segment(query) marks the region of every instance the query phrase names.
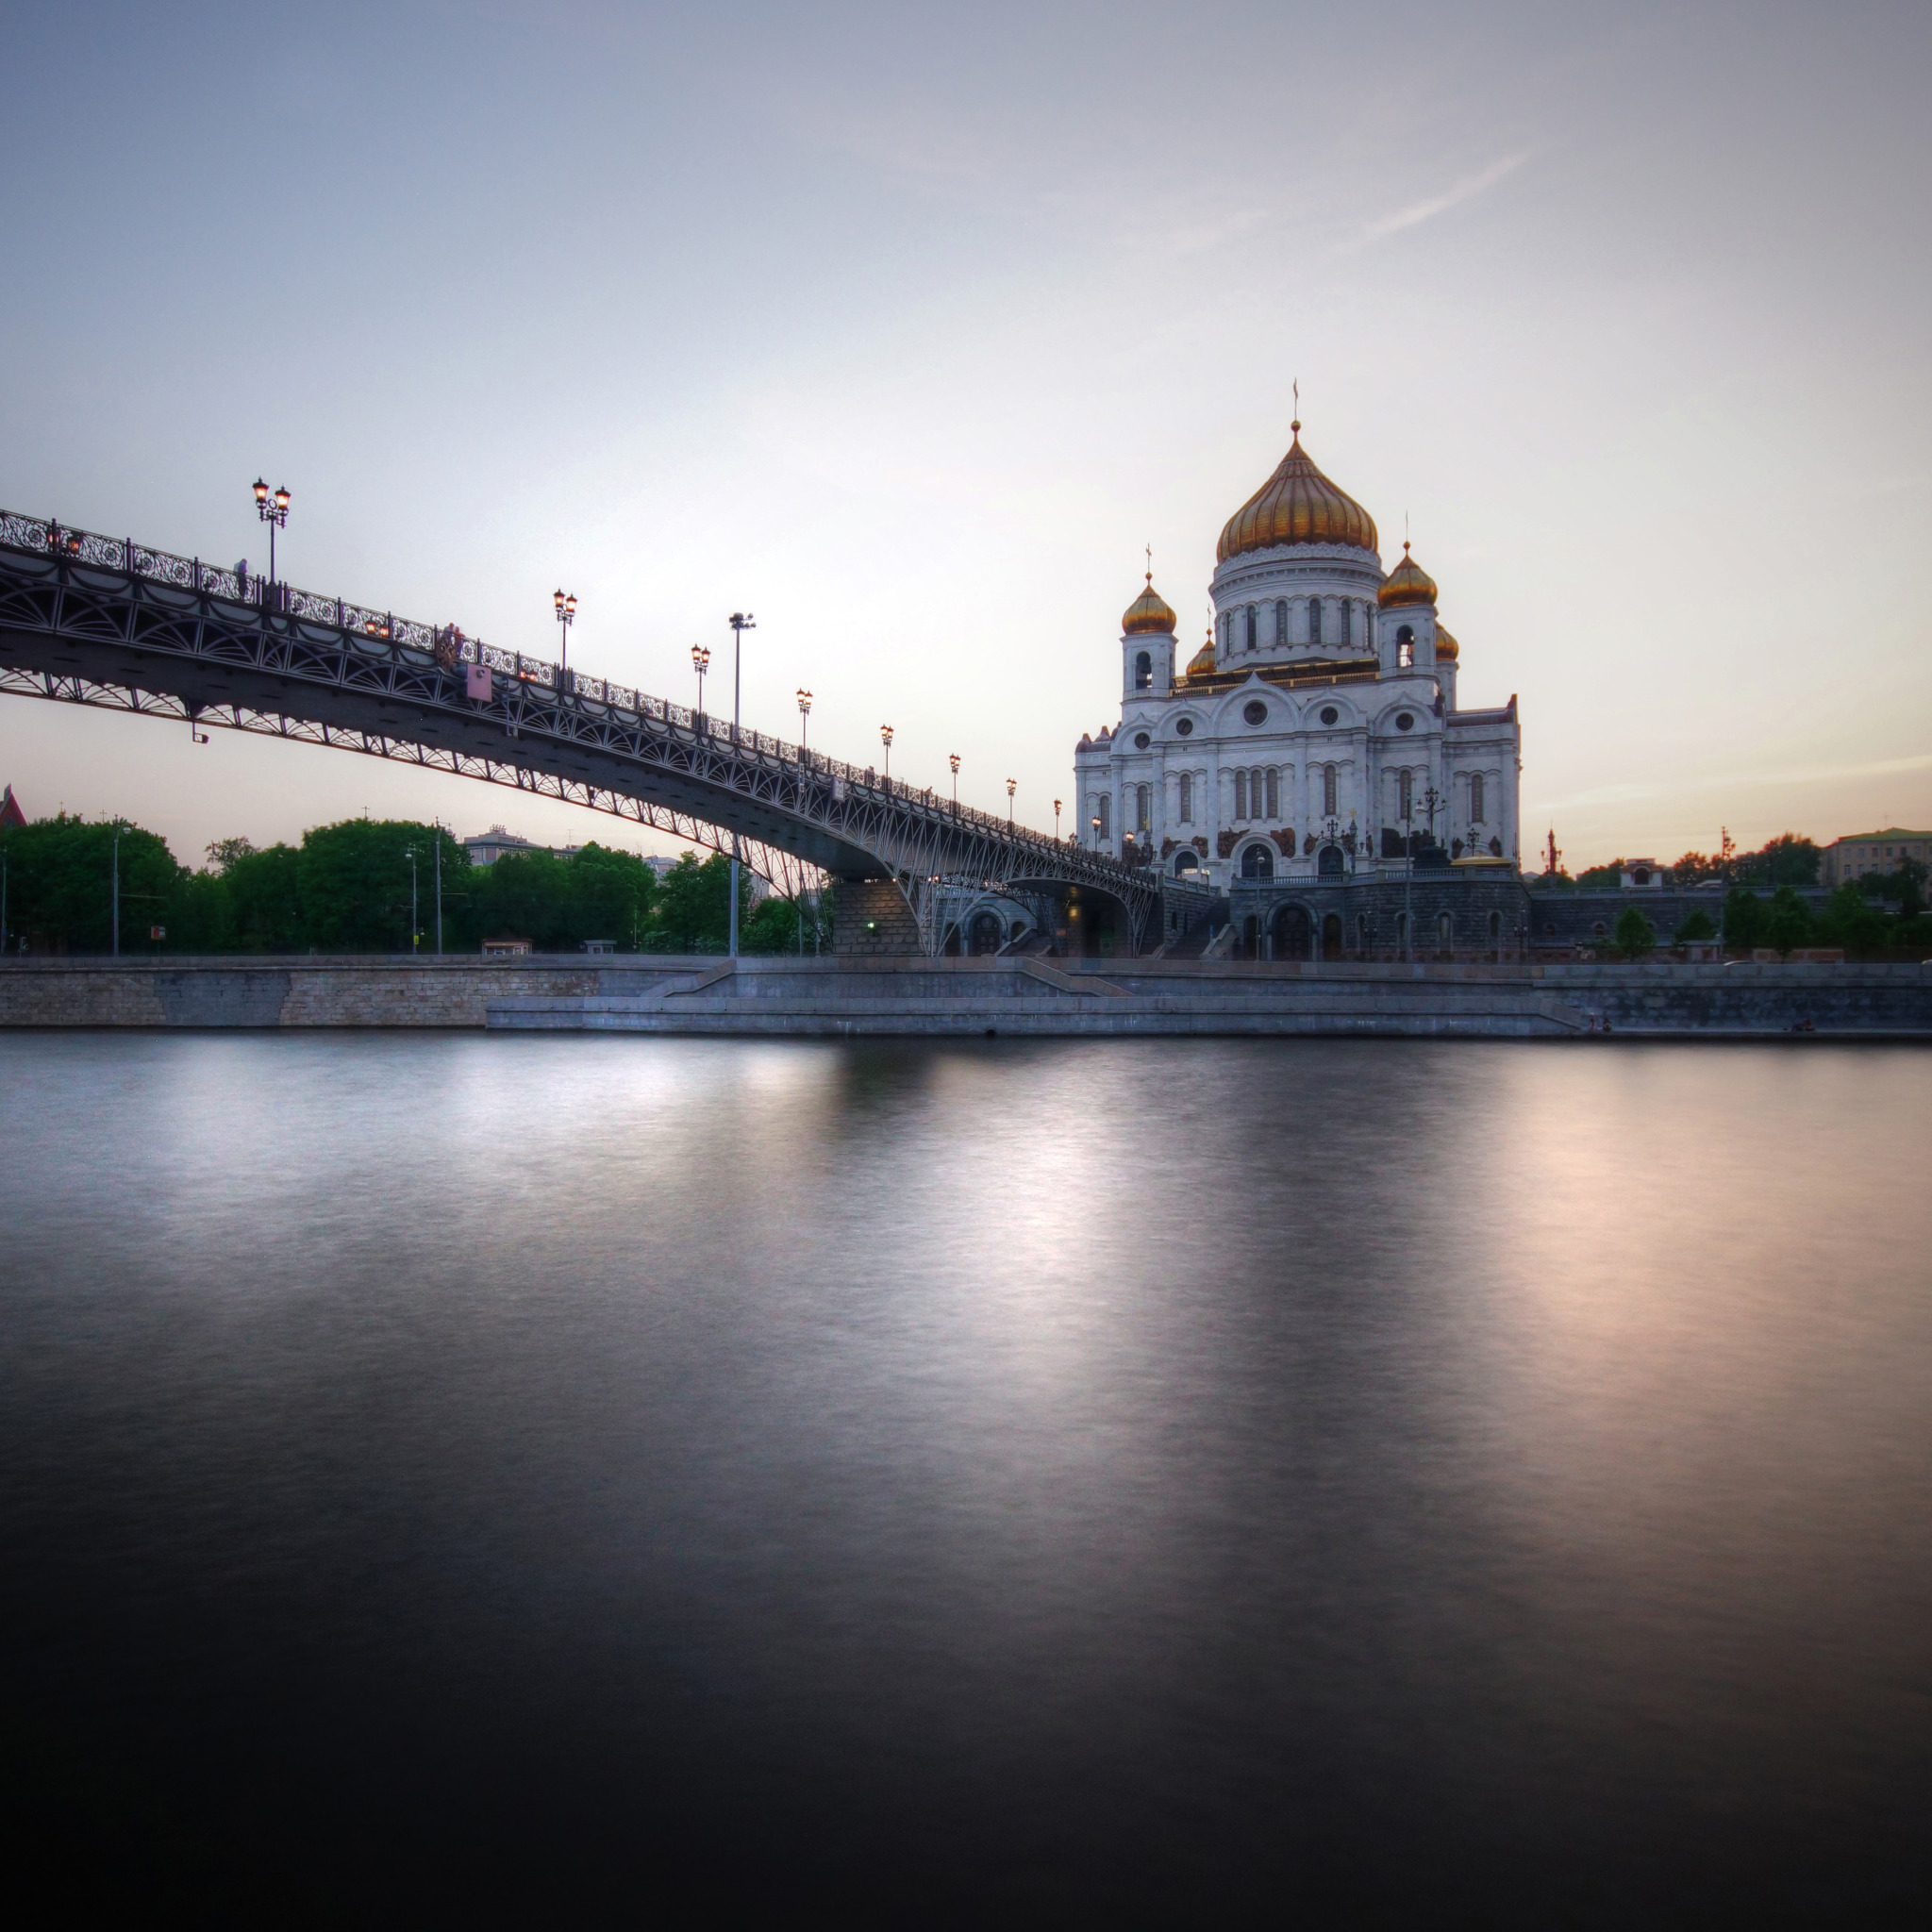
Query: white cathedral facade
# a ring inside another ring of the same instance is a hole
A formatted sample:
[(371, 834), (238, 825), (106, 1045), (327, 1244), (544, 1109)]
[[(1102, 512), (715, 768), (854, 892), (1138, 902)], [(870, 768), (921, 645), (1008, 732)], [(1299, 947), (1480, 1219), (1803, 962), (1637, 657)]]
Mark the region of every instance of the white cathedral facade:
[(1124, 615), (1120, 724), (1078, 741), (1074, 775), (1078, 838), (1089, 846), (1245, 899), (1276, 898), (1283, 887), (1384, 883), (1420, 863), (1493, 876), (1518, 873), (1520, 736), (1515, 698), (1495, 708), (1458, 706), (1459, 646), (1438, 619), (1436, 584), (1407, 554), (1385, 574), (1372, 517), (1320, 472), (1301, 447), (1296, 421), (1291, 447), (1275, 473), (1224, 527), (1211, 585), (1214, 630), (1182, 669), (1174, 611), (1148, 584)]

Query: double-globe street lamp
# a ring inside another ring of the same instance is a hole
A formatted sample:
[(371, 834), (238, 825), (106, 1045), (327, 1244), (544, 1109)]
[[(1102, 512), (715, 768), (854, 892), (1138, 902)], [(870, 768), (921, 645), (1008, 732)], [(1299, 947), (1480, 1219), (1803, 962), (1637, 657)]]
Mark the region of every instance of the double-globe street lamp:
[(890, 791), (890, 757), (894, 735), (894, 727), (889, 724), (880, 725), (881, 740), (884, 749), (884, 778), (886, 787)]
[(286, 525), (291, 500), (291, 492), (285, 488), (277, 488), (272, 494), (264, 481), (258, 476), (252, 488), (258, 509), (258, 520), (269, 525), (270, 547), (269, 583), (275, 583), (275, 531)]
[(960, 754), (949, 754), (949, 764), (952, 775), (953, 787), (952, 802), (955, 816), (958, 817), (958, 783), (961, 761)]
[[(757, 627), (754, 616), (748, 612), (733, 612), (728, 621), (734, 632), (734, 695), (732, 727), (732, 742), (735, 749), (740, 741), (741, 692), (741, 643), (744, 631)], [(734, 830), (730, 872), (729, 956), (735, 959), (739, 954), (739, 916), (741, 853), (740, 835)]]
[(557, 620), (559, 624), (562, 640), (559, 661), (558, 695), (565, 695), (568, 687), (567, 653), (569, 630), (574, 622), (576, 608), (576, 599), (574, 593), (567, 593), (558, 588), (554, 593), (554, 605)]
[(711, 654), (708, 646), (696, 643), (691, 647), (691, 654), (697, 679), (697, 714), (702, 717), (704, 710), (704, 680), (710, 659)]
[(1013, 802), (1017, 788), (1017, 781), (1010, 777), (1005, 782), (1009, 803), (1009, 832), (1013, 828), (1014, 819), (1013, 815), (1014, 809)]
[(796, 699), (801, 721), (799, 747), (802, 755), (806, 752), (808, 718), (814, 695), (808, 689), (799, 688), (796, 693)]

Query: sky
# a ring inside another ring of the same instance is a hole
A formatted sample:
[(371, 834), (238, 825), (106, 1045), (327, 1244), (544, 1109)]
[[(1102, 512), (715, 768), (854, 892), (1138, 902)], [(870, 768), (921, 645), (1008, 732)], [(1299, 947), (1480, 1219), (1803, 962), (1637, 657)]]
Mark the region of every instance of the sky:
[[(1923, 589), (1931, 531), (1932, 8), (1921, 6), (1266, 6), (685, 7), (391, 0), (380, 7), (8, 7), (0, 123), (11, 240), (0, 283), (0, 506), (210, 558), (264, 560), (249, 487), (258, 474), (293, 495), (277, 563), (288, 581), (554, 657), (553, 589), (578, 595), (572, 661), (689, 704), (693, 641), (729, 676), (732, 610), (755, 613), (741, 665), (746, 722), (795, 737), (797, 688), (812, 690), (811, 744), (863, 764), (891, 723), (893, 775), (942, 786), (957, 751), (961, 798), (1049, 827), (1080, 734), (1118, 718), (1120, 623), (1152, 545), (1155, 582), (1198, 637), (1220, 529), (1286, 451), (1298, 380), (1305, 448), (1375, 517), (1391, 564), (1407, 525), (1461, 648), (1460, 701), (1521, 704), (1524, 847), (1553, 827), (1568, 866), (1770, 839), (1932, 824), (1932, 625)], [(359, 812), (675, 850), (585, 811), (366, 758), (8, 698), (0, 702), (0, 770), (30, 813), (123, 814), (163, 833), (184, 861), (230, 835), (265, 842)]]

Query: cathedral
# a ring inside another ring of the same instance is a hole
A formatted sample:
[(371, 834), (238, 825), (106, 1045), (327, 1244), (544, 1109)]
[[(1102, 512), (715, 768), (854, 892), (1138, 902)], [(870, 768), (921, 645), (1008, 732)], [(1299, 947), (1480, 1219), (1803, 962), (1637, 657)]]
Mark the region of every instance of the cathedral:
[(1438, 619), (1438, 586), (1408, 552), (1385, 574), (1372, 516), (1321, 473), (1300, 444), (1297, 420), (1288, 456), (1221, 532), (1211, 587), (1214, 626), (1182, 669), (1174, 612), (1148, 582), (1124, 615), (1121, 722), (1077, 743), (1074, 791), (1082, 843), (1228, 897), (1238, 956), (1311, 958), (1492, 953), (1526, 942), (1518, 880), (1520, 733), (1514, 696), (1502, 708), (1462, 708), (1457, 700), (1459, 644)]

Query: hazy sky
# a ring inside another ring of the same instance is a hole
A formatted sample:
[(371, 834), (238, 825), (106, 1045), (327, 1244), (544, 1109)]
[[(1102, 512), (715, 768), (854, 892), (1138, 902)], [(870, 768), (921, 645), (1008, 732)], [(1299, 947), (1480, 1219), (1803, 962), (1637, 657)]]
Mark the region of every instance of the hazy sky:
[[(1298, 375), (1306, 447), (1376, 519), (1392, 562), (1407, 516), (1461, 647), (1463, 702), (1522, 701), (1525, 845), (1553, 824), (1571, 864), (1772, 836), (1932, 823), (1927, 539), (1932, 513), (1931, 7), (649, 7), (391, 2), (381, 7), (8, 7), (0, 105), (9, 241), (0, 290), (0, 504), (225, 561), (265, 555), (247, 488), (258, 473), (294, 492), (280, 558), (290, 580), (554, 656), (553, 587), (578, 593), (575, 661), (689, 703), (695, 640), (728, 672), (731, 609), (757, 612), (744, 667), (747, 720), (795, 736), (794, 688), (813, 688), (812, 743), (864, 762), (891, 721), (894, 774), (938, 784), (959, 751), (962, 797), (1049, 825), (1080, 732), (1118, 717), (1118, 624), (1152, 542), (1157, 584), (1198, 637), (1219, 528), (1281, 458)], [(368, 808), (558, 839), (613, 835), (610, 820), (352, 757), (0, 700), (0, 769), (31, 811), (123, 812), (167, 834), (182, 858), (234, 832), (263, 841)]]

